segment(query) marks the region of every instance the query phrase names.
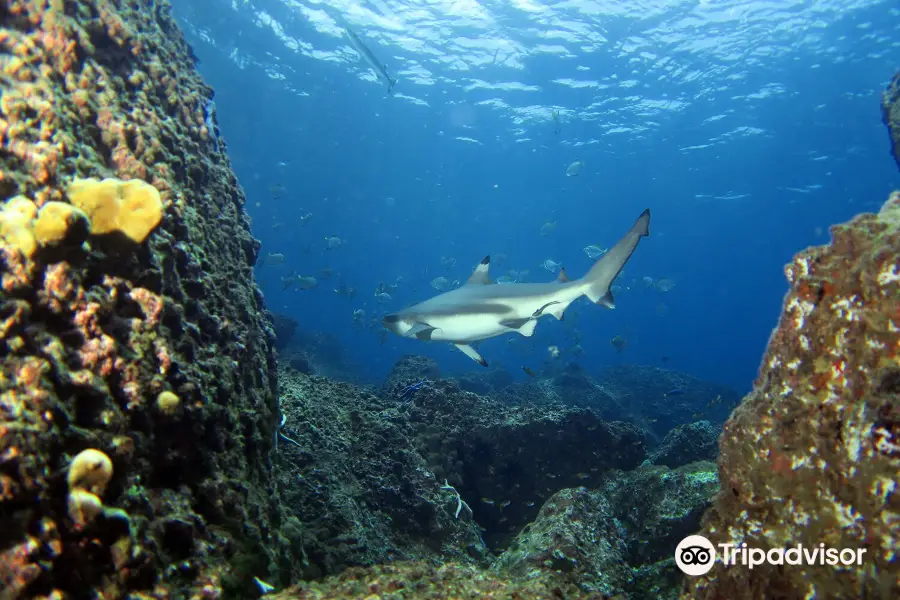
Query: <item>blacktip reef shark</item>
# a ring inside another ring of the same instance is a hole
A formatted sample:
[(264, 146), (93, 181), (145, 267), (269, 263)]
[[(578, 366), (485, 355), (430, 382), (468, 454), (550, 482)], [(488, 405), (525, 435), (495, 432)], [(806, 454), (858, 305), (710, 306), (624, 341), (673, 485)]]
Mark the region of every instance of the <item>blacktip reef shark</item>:
[(378, 78), (382, 80), (387, 86), (388, 95), (390, 94), (394, 86), (397, 82), (396, 78), (391, 77), (387, 70), (387, 65), (380, 62), (371, 51), (353, 31), (346, 27), (343, 27), (349, 39), (351, 44), (356, 51), (369, 65), (375, 72)]
[(448, 341), (482, 366), (487, 366), (487, 362), (471, 344), (486, 339), (513, 332), (532, 337), (539, 317), (549, 314), (562, 321), (566, 309), (576, 299), (586, 296), (594, 303), (610, 308), (615, 308), (614, 298), (609, 288), (635, 250), (641, 238), (649, 235), (650, 212), (648, 208), (639, 217), (627, 234), (611, 249), (597, 261), (584, 277), (571, 282), (562, 268), (556, 281), (547, 283), (526, 283), (494, 284), (489, 277), (490, 256), (485, 257), (462, 287), (443, 293), (423, 302), (384, 317), (381, 323), (385, 328), (403, 337), (427, 341)]

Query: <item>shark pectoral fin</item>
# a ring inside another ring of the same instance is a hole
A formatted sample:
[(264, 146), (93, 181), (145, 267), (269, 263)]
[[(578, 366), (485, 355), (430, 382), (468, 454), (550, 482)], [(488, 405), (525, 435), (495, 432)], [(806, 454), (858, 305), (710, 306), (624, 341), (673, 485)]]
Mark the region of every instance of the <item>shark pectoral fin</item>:
[(432, 339), (432, 335), (436, 328), (432, 327), (427, 327), (420, 330), (415, 333), (415, 337), (419, 340), (424, 341), (429, 341)]
[(467, 344), (462, 344), (456, 343), (455, 346), (460, 350), (467, 356), (482, 366), (487, 367), (488, 365), (487, 361), (478, 353), (476, 349), (471, 346)]
[(436, 328), (426, 323), (421, 322), (417, 322), (406, 332), (405, 337), (416, 337), (417, 339), (427, 341), (431, 339), (432, 333)]
[(548, 310), (549, 314), (553, 315), (556, 319), (561, 321), (564, 320), (564, 312), (568, 307), (570, 303), (559, 303)]
[(475, 269), (465, 284), (480, 285), (485, 285), (493, 283), (490, 279), (489, 273), (490, 257), (488, 254)]
[(612, 309), (616, 308), (614, 296), (609, 289), (605, 294), (598, 299), (596, 303), (607, 308)]
[(517, 331), (524, 336), (529, 337), (533, 335), (537, 322), (537, 318), (522, 318), (520, 319), (513, 319), (502, 321), (499, 323), (504, 326)]

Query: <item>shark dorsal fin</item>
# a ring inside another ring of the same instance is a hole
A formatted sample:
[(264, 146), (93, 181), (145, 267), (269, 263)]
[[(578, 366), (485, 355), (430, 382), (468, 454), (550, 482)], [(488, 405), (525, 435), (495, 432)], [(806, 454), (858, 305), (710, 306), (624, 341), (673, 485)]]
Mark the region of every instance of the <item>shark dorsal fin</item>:
[(493, 283), (490, 279), (489, 273), (490, 257), (488, 254), (475, 269), (465, 284), (469, 285), (485, 285)]
[(564, 267), (560, 269), (558, 276), (556, 280), (561, 283), (569, 282), (570, 280), (567, 275), (565, 268)]

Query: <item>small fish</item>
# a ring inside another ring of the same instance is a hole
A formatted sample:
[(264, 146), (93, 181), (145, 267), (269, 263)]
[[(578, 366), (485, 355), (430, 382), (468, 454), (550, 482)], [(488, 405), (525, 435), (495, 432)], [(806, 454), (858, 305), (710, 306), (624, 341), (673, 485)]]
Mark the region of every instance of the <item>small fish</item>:
[(560, 352), (561, 354), (559, 347), (555, 345), (550, 345), (552, 346), (548, 346), (548, 351), (552, 359), (557, 359), (560, 357)]
[(481, 500), (482, 503), (489, 505), (491, 505), (491, 506), (495, 504), (495, 501), (491, 499), (484, 497), (482, 497)]
[(567, 168), (565, 173), (567, 177), (571, 177), (578, 176), (581, 172), (584, 166), (583, 162), (579, 160), (574, 160)]
[(361, 309), (357, 309), (352, 312), (352, 320), (355, 322), (360, 322), (365, 320), (366, 314), (365, 310)]
[(522, 369), (528, 376), (532, 377), (536, 377), (537, 375), (533, 370), (528, 367), (522, 365)]
[(665, 293), (672, 290), (676, 285), (674, 280), (669, 278), (660, 278), (656, 283), (656, 289), (661, 293)]
[(450, 281), (446, 277), (440, 276), (431, 280), (430, 285), (435, 289), (439, 291), (444, 292), (450, 289)]
[(318, 282), (314, 277), (310, 276), (297, 276), (297, 286), (302, 290), (310, 290), (318, 286)]
[(663, 398), (666, 399), (683, 395), (685, 392), (685, 390), (681, 388), (675, 388), (664, 393)]
[(496, 280), (497, 285), (498, 284), (508, 284), (515, 283), (515, 280), (510, 277), (511, 276), (505, 275), (500, 277)]
[(268, 253), (265, 260), (265, 264), (272, 265), (284, 264), (285, 259), (284, 255), (280, 253)]
[(560, 114), (558, 110), (554, 109), (551, 114), (552, 114), (552, 119), (554, 126), (554, 134), (561, 134), (561, 127)]
[(620, 335), (617, 335), (610, 340), (611, 344), (616, 350), (619, 353), (623, 352), (627, 347), (628, 343), (627, 339)]
[(561, 268), (561, 263), (556, 262), (551, 259), (547, 259), (540, 264), (545, 269), (555, 274), (559, 272)]
[(340, 237), (336, 236), (329, 236), (324, 238), (325, 240), (327, 249), (335, 249), (341, 247), (345, 242)]
[(557, 227), (557, 221), (550, 222), (548, 221), (542, 225), (540, 231), (540, 235), (546, 237), (550, 237), (555, 231)]
[(594, 260), (607, 253), (609, 248), (601, 248), (596, 245), (589, 245), (591, 246), (586, 246), (583, 250), (590, 259)]
[(375, 297), (379, 303), (389, 302), (393, 299), (392, 296), (387, 293), (383, 292), (375, 293)]
[(442, 266), (448, 269), (455, 267), (457, 260), (452, 257), (442, 257), (440, 261)]
[(274, 184), (269, 187), (269, 191), (273, 199), (280, 199), (284, 193), (285, 189), (282, 185), (278, 184)]
[(306, 213), (300, 217), (300, 224), (302, 225), (306, 225), (311, 218), (313, 217), (312, 213)]

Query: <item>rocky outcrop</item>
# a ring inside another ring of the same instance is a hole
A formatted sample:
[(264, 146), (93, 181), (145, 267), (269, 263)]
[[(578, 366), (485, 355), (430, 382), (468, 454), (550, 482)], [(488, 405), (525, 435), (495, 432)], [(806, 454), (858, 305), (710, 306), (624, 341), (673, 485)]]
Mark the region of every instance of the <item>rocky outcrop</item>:
[(406, 386), (427, 380), (434, 381), (440, 379), (441, 373), (438, 364), (432, 359), (418, 355), (405, 355), (395, 363), (384, 385), (385, 392), (389, 395), (395, 395), (401, 392)]
[(758, 566), (752, 569), (715, 565), (707, 575), (688, 579), (682, 598), (833, 598), (896, 597), (900, 594), (900, 565), (895, 556), (900, 538), (900, 495), (896, 491), (900, 462), (900, 194), (894, 194), (878, 214), (865, 214), (832, 229), (832, 243), (800, 252), (785, 269), (790, 287), (779, 324), (771, 338), (754, 388), (727, 422), (720, 440), (720, 473), (723, 490), (704, 519), (702, 533), (714, 543), (746, 544), (763, 550), (820, 546), (865, 550), (863, 563), (835, 567), (818, 565)]
[(283, 412), (286, 418), (278, 443), (280, 486), (285, 505), (290, 509), (290, 536), (296, 546), (304, 549), (304, 579), (336, 574), (353, 565), (372, 565), (393, 560), (418, 560), (429, 564), (450, 560), (474, 564), (487, 553), (470, 512), (457, 513), (458, 503), (456, 491), (442, 488), (443, 480), (436, 477), (416, 449), (416, 430), (405, 407), (394, 400), (381, 398), (362, 388), (320, 377), (302, 375), (284, 368), (280, 373)]
[(666, 435), (660, 446), (652, 451), (649, 458), (652, 463), (674, 468), (694, 462), (704, 460), (715, 460), (718, 454), (717, 441), (718, 434), (709, 421), (699, 421), (693, 423), (677, 426)]
[[(12, 0), (0, 8), (3, 84), (0, 201), (19, 195), (15, 207), (68, 206), (75, 178), (81, 178), (78, 202), (91, 222), (92, 235), (67, 248), (28, 249), (27, 218), (4, 216), (0, 241), (0, 357), (0, 597), (44, 595), (59, 597), (165, 595), (172, 597), (209, 597), (252, 589), (252, 576), (269, 577), (277, 568), (286, 580), (295, 574), (290, 552), (277, 530), (282, 517), (269, 458), (276, 419), (274, 340), (251, 270), (259, 245), (250, 235), (242, 191), (231, 170), (211, 112), (212, 92), (197, 74), (194, 58), (164, 2), (123, 1), (33, 2)], [(103, 486), (77, 474), (77, 456), (90, 456), (104, 476)], [(34, 232), (54, 244), (72, 237), (52, 228)], [(112, 243), (105, 231), (119, 227), (125, 234)], [(130, 219), (147, 217), (147, 223), (124, 224), (123, 210)], [(135, 180), (130, 187), (99, 179)]]
[(679, 541), (696, 530), (702, 515), (719, 488), (714, 463), (698, 462), (676, 470), (655, 466), (646, 466), (630, 471), (610, 470), (599, 487), (590, 490), (584, 487), (561, 490), (544, 503), (534, 521), (521, 531), (494, 564), (495, 571), (514, 577), (527, 578), (554, 573), (561, 584), (576, 587), (587, 597), (612, 597), (622, 593), (625, 597), (670, 598), (675, 596), (680, 575), (671, 558)]

